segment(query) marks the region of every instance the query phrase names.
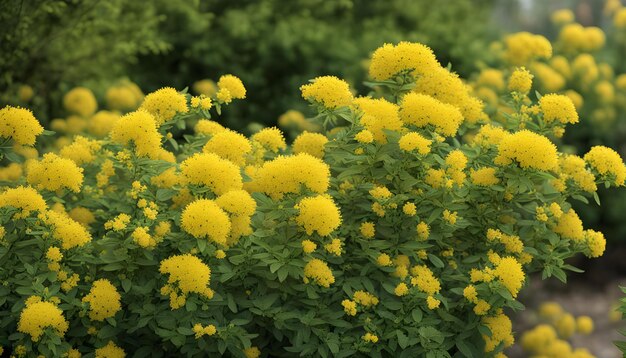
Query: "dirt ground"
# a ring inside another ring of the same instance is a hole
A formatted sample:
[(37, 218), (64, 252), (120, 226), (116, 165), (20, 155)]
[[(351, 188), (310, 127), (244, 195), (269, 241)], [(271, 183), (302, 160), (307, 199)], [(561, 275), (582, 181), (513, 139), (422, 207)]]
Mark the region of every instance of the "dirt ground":
[(556, 279), (541, 281), (540, 277), (532, 277), (530, 286), (524, 292), (520, 300), (526, 306), (526, 310), (513, 315), (512, 318), (517, 340), (516, 344), (508, 350), (507, 355), (512, 358), (527, 357), (519, 345), (523, 331), (533, 327), (539, 322), (537, 310), (541, 303), (549, 301), (558, 302), (568, 312), (575, 316), (586, 315), (591, 317), (594, 322), (594, 330), (592, 334), (587, 336), (577, 334), (571, 338), (570, 342), (574, 348), (585, 347), (598, 358), (616, 358), (624, 356), (612, 342), (619, 340), (626, 341), (626, 337), (620, 335), (618, 330), (626, 328), (625, 321), (612, 322), (609, 316), (612, 309), (619, 299), (626, 296), (620, 291), (619, 286), (626, 286), (626, 271), (622, 270), (625, 263), (618, 261), (625, 256), (621, 255), (610, 257), (595, 263), (582, 262), (578, 267), (586, 268), (586, 273), (572, 273), (567, 286)]

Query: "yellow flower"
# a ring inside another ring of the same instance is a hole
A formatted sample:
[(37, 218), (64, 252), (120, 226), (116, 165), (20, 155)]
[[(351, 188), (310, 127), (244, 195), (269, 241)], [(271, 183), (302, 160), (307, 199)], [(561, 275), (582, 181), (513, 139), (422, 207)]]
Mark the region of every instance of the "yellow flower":
[(226, 245), (226, 240), (231, 228), (231, 223), (227, 214), (214, 201), (206, 199), (200, 199), (188, 204), (183, 211), (181, 218), (181, 226), (184, 231), (199, 239), (206, 238), (218, 244)]
[(513, 161), (517, 162), (523, 169), (534, 169), (547, 171), (556, 169), (558, 165), (558, 156), (556, 146), (547, 138), (543, 136), (527, 130), (521, 130), (502, 139), (498, 147), (499, 155), (494, 159), (494, 163), (498, 165), (505, 165), (509, 164)]
[(376, 343), (378, 342), (378, 336), (369, 332), (367, 332), (362, 338), (365, 342)]
[(296, 218), (296, 222), (305, 229), (308, 235), (312, 235), (314, 231), (323, 236), (327, 236), (339, 227), (341, 223), (341, 216), (338, 208), (332, 199), (327, 196), (320, 195), (312, 197), (307, 197), (302, 200), (294, 207), (299, 210), (299, 214)]
[(430, 295), (434, 295), (434, 294), (439, 292), (441, 288), (441, 285), (438, 279), (434, 275), (432, 271), (425, 265), (418, 265), (411, 268), (411, 274), (414, 276), (411, 280), (412, 285), (418, 287), (422, 291)]
[(576, 320), (577, 331), (583, 334), (588, 335), (592, 333), (594, 328), (594, 323), (592, 319), (588, 316), (579, 316)]
[(199, 94), (204, 95), (210, 97), (214, 96), (217, 91), (216, 83), (209, 79), (204, 79), (195, 82), (192, 87), (195, 93), (201, 95)]
[(543, 95), (539, 102), (542, 111), (544, 115), (543, 118), (548, 122), (558, 121), (564, 124), (569, 123), (573, 124), (578, 122), (578, 114), (574, 105), (569, 96), (554, 94)]
[(490, 186), (498, 184), (501, 181), (496, 176), (496, 168), (483, 167), (476, 170), (471, 169), (470, 177), (473, 184), (480, 186)]
[(150, 158), (156, 159), (158, 152), (161, 147), (161, 136), (157, 130), (157, 126), (155, 118), (149, 113), (140, 109), (140, 110), (126, 114), (116, 121), (111, 130), (111, 139), (115, 142), (126, 146), (131, 141), (135, 146), (135, 151), (138, 156), (146, 156)]
[(430, 232), (429, 225), (424, 222), (420, 222), (417, 226), (416, 228), (418, 237), (419, 240), (423, 241), (428, 239)]
[(503, 314), (499, 314), (495, 316), (483, 317), (482, 322), (491, 332), (491, 336), (482, 335), (485, 342), (485, 352), (492, 352), (501, 342), (505, 348), (511, 346), (514, 342), (514, 338), (511, 331), (512, 329), (512, 324), (509, 318)]
[(474, 303), (477, 302), (477, 293), (476, 289), (474, 285), (468, 285), (463, 291), (463, 296), (469, 301)]
[(102, 347), (95, 350), (95, 358), (124, 358), (126, 355), (123, 349), (117, 346), (113, 341), (109, 341), (106, 345)]
[(81, 301), (89, 303), (89, 316), (91, 320), (102, 321), (107, 318), (113, 317), (117, 312), (121, 310), (120, 295), (108, 279), (99, 279), (101, 280), (94, 281), (88, 295), (86, 295)]
[(558, 234), (567, 239), (578, 241), (584, 240), (584, 231), (582, 222), (576, 212), (572, 209), (563, 214), (558, 218), (556, 226), (553, 227), (554, 232)]
[(147, 95), (144, 100), (139, 109), (144, 110), (154, 116), (156, 126), (159, 127), (165, 122), (169, 121), (178, 113), (187, 113), (188, 111), (186, 96), (178, 92), (173, 88), (169, 87), (165, 87)]
[(353, 98), (348, 83), (334, 76), (322, 76), (316, 78), (311, 81), (312, 83), (301, 86), (302, 97), (307, 100), (311, 100), (321, 104), (325, 107), (330, 109), (334, 109), (338, 107), (346, 106), (350, 104)]
[(439, 301), (441, 300), (436, 299), (432, 296), (428, 296), (427, 299), (427, 305), (429, 309), (433, 310), (439, 307), (441, 302)]
[(379, 299), (374, 295), (365, 291), (356, 291), (353, 296), (353, 300), (357, 303), (363, 306), (368, 307), (374, 306), (378, 304), (379, 303)]
[(227, 130), (227, 129), (217, 122), (205, 119), (200, 119), (194, 127), (194, 132), (198, 134), (213, 135)]
[(231, 190), (220, 196), (215, 200), (216, 204), (221, 208), (230, 214), (239, 215), (249, 216), (253, 215), (256, 209), (256, 202), (247, 191), (241, 190)]
[[(202, 262), (198, 257), (188, 254), (182, 255), (175, 255), (161, 261), (159, 271), (162, 274), (169, 274), (168, 285), (176, 283), (183, 295), (190, 293), (196, 293), (204, 296), (210, 299), (213, 297), (213, 292), (208, 286), (210, 282), (211, 271), (209, 267)], [(170, 292), (170, 304), (173, 310), (183, 305), (178, 302), (178, 295), (174, 292)], [(165, 291), (162, 288), (162, 293)]]
[(360, 232), (363, 237), (368, 238), (373, 238), (375, 235), (375, 227), (374, 223), (370, 222), (365, 222), (360, 225)]
[(606, 246), (606, 240), (601, 232), (597, 232), (593, 230), (585, 230), (584, 235), (586, 248), (585, 256), (592, 258), (600, 257), (604, 253)]
[(615, 185), (622, 186), (626, 179), (626, 168), (620, 156), (617, 152), (610, 148), (602, 146), (595, 146), (583, 157), (586, 162), (600, 174), (604, 176), (613, 176)]
[(48, 249), (46, 253), (46, 258), (51, 261), (56, 262), (61, 261), (63, 257), (63, 255), (58, 247), (53, 246), (49, 248)]
[(419, 134), (414, 132), (409, 132), (401, 137), (398, 143), (400, 148), (405, 151), (410, 152), (417, 149), (417, 152), (422, 155), (430, 154), (432, 141), (427, 139), (423, 137)]
[(309, 154), (314, 157), (319, 158), (323, 158), (324, 154), (324, 149), (328, 139), (325, 135), (317, 133), (311, 133), (306, 131), (296, 137), (293, 143), (292, 147), (294, 154), (305, 153)]
[(237, 77), (233, 75), (228, 74), (226, 75), (222, 75), (219, 79), (217, 85), (219, 89), (227, 89), (233, 99), (244, 99), (246, 96), (246, 90), (241, 80)]
[(31, 163), (28, 169), (27, 180), (29, 184), (37, 186), (39, 188), (54, 191), (65, 188), (75, 192), (79, 192), (83, 182), (83, 169), (77, 166), (75, 162), (69, 159), (62, 158), (53, 153), (46, 153), (43, 157), (41, 161)]
[(495, 268), (494, 273), (504, 287), (505, 286), (514, 299), (517, 295), (522, 286), (525, 279), (525, 275), (521, 265), (515, 258), (508, 256), (500, 259)]
[(361, 131), (355, 135), (355, 140), (359, 141), (358, 142), (363, 144), (372, 143), (374, 140), (373, 133), (368, 130), (363, 130)]
[(357, 114), (361, 115), (359, 119), (360, 124), (364, 126), (366, 130), (371, 132), (375, 141), (381, 143), (386, 143), (387, 139), (385, 131), (400, 131), (403, 125), (398, 114), (399, 109), (397, 105), (382, 98), (378, 99), (374, 99), (367, 97), (360, 97), (354, 100), (354, 110)]
[(533, 75), (524, 67), (520, 67), (515, 70), (511, 75), (509, 79), (508, 86), (508, 90), (512, 92), (519, 92), (525, 94), (529, 92), (532, 86)]
[(327, 191), (329, 186), (330, 170), (329, 166), (321, 160), (305, 153), (301, 153), (293, 156), (280, 156), (273, 160), (265, 163), (252, 175), (253, 179), (252, 186), (253, 191), (263, 192), (274, 199), (281, 199), (285, 193), (299, 193), (303, 185), (309, 190), (319, 194), (323, 194)]
[(61, 242), (62, 249), (67, 250), (76, 247), (83, 246), (92, 240), (91, 235), (84, 226), (72, 219), (64, 213), (59, 213), (52, 211), (48, 211), (40, 217), (45, 224), (52, 227), (52, 237)]
[(324, 247), (327, 252), (332, 254), (336, 256), (341, 256), (342, 252), (342, 247), (343, 243), (338, 239), (334, 239), (329, 243), (324, 246)]
[(21, 145), (34, 146), (37, 136), (43, 133), (44, 128), (43, 128), (30, 110), (18, 107), (6, 106), (0, 110), (0, 136), (6, 138), (12, 138), (16, 144)]
[(399, 283), (394, 290), (394, 294), (397, 296), (403, 296), (407, 294), (409, 290), (407, 285), (404, 283)]
[(78, 114), (83, 117), (87, 117), (95, 113), (97, 109), (97, 102), (95, 97), (92, 91), (84, 87), (76, 87), (65, 94), (63, 98), (63, 102), (65, 109), (72, 113)]
[(49, 327), (53, 328), (55, 333), (62, 338), (70, 326), (63, 316), (63, 312), (54, 303), (38, 300), (35, 302), (32, 301), (33, 296), (31, 296), (26, 306), (22, 311), (18, 322), (17, 331), (30, 335), (33, 342), (37, 342), (40, 338), (45, 328)]
[(380, 266), (390, 266), (393, 264), (389, 255), (385, 253), (381, 253), (377, 258), (377, 264)]
[(301, 243), (302, 249), (303, 247), (303, 252), (308, 254), (311, 253), (316, 250), (317, 246), (313, 241), (306, 239), (308, 240), (303, 240)]
[(247, 358), (259, 358), (261, 354), (261, 353), (258, 347), (253, 347), (255, 346), (248, 348), (244, 349), (244, 354), (246, 357)]
[(214, 194), (221, 195), (231, 190), (241, 190), (243, 187), (243, 180), (240, 173), (240, 169), (230, 161), (223, 159), (212, 153), (197, 153), (182, 162), (180, 166), (183, 176), (189, 183), (208, 187)]
[(213, 135), (211, 139), (207, 142), (203, 148), (203, 153), (212, 153), (216, 154), (220, 157), (231, 161), (240, 166), (244, 166), (246, 159), (246, 155), (251, 152), (252, 148), (250, 141), (246, 137), (241, 134), (231, 130), (225, 130)]
[(504, 77), (502, 71), (496, 69), (486, 68), (481, 71), (476, 81), (478, 84), (491, 87), (496, 90), (499, 91), (503, 90), (505, 86)]
[(402, 208), (402, 209), (404, 213), (405, 214), (409, 216), (415, 216), (416, 214), (416, 205), (413, 203), (405, 203)]
[(311, 259), (306, 265), (304, 269), (305, 283), (310, 279), (315, 283), (323, 287), (329, 288), (331, 284), (335, 282), (335, 279), (330, 269), (326, 263), (318, 259)]
[(509, 35), (505, 39), (505, 47), (506, 47), (504, 55), (505, 60), (514, 65), (521, 65), (528, 64), (531, 60), (540, 58), (549, 59), (552, 55), (552, 47), (550, 42), (545, 37), (527, 32), (521, 32)]
[(17, 187), (8, 189), (0, 194), (0, 207), (13, 207), (20, 210), (14, 215), (14, 218), (24, 218), (29, 216), (31, 212), (37, 211), (41, 213), (47, 210), (47, 204), (43, 198), (34, 188), (30, 187), (19, 186)]
[(557, 319), (555, 327), (556, 327), (558, 333), (561, 338), (568, 339), (575, 333), (576, 329), (576, 321), (574, 317), (568, 313), (564, 313), (561, 317)]
[(286, 148), (286, 143), (282, 132), (278, 128), (274, 127), (265, 128), (255, 134), (250, 138), (254, 141), (256, 141), (264, 147), (275, 153)]
[(401, 42), (396, 45), (390, 44), (385, 44), (373, 53), (369, 69), (369, 74), (374, 80), (381, 81), (386, 80), (403, 71), (411, 71), (412, 76), (415, 76), (430, 72), (434, 69), (440, 66), (432, 50), (428, 47), (419, 43)]
[(405, 123), (419, 127), (434, 126), (436, 131), (441, 134), (447, 136), (454, 136), (463, 120), (463, 116), (457, 107), (451, 105), (440, 101), (428, 95), (417, 93), (409, 93), (402, 98), (399, 114), (401, 120)]
[(356, 302), (346, 299), (341, 302), (341, 303), (344, 309), (345, 313), (351, 316), (355, 316), (357, 312), (357, 307)]

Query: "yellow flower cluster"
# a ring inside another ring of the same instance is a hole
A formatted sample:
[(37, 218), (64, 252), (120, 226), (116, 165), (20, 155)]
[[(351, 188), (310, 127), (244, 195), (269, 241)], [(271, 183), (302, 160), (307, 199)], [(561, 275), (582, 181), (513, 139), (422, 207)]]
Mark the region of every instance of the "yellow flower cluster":
[(577, 213), (573, 209), (569, 209), (569, 210), (558, 217), (556, 225), (552, 228), (554, 232), (560, 235), (564, 238), (577, 241), (581, 241), (584, 240), (584, 234), (583, 225)]
[(304, 85), (300, 87), (301, 92), (304, 99), (313, 101), (320, 104), (329, 109), (334, 109), (338, 107), (347, 106), (352, 102), (353, 96), (350, 90), (348, 83), (334, 76), (321, 76), (312, 80), (312, 83)]
[(252, 148), (250, 141), (246, 137), (241, 134), (231, 130), (226, 130), (215, 134), (211, 138), (205, 145), (203, 148), (203, 153), (213, 153), (224, 159), (226, 159), (240, 166), (245, 164), (247, 154), (251, 152)]
[(46, 213), (42, 213), (40, 217), (44, 223), (52, 228), (52, 237), (60, 242), (63, 249), (68, 250), (75, 247), (83, 246), (92, 240), (91, 236), (87, 229), (78, 222), (74, 220), (64, 213), (60, 213), (53, 211), (47, 211)]
[(209, 287), (211, 272), (210, 268), (195, 256), (188, 254), (182, 255), (175, 255), (161, 261), (159, 271), (162, 274), (169, 274), (168, 282), (161, 290), (161, 294), (165, 295), (169, 295), (171, 309), (177, 309), (183, 306), (186, 302), (186, 297), (188, 293), (197, 293), (209, 299), (213, 298), (213, 292)]
[(369, 71), (370, 78), (380, 81), (387, 80), (395, 75), (405, 71), (411, 71), (414, 77), (431, 72), (440, 66), (432, 50), (428, 47), (419, 43), (401, 42), (396, 45), (390, 44), (385, 44), (377, 49), (372, 55)]
[(440, 101), (428, 95), (417, 93), (409, 93), (403, 97), (399, 114), (401, 119), (404, 123), (418, 127), (424, 127), (428, 125), (432, 125), (438, 133), (448, 136), (454, 136), (463, 121), (463, 116), (457, 107)]
[(37, 342), (43, 334), (43, 330), (49, 327), (53, 329), (57, 335), (62, 337), (68, 329), (69, 325), (63, 315), (62, 309), (61, 311), (54, 302), (42, 301), (40, 297), (32, 296), (26, 300), (26, 306), (21, 312), (17, 328), (17, 331), (30, 335), (33, 342)]
[(13, 215), (15, 219), (28, 217), (33, 212), (44, 213), (47, 209), (47, 204), (43, 198), (34, 188), (30, 187), (19, 186), (17, 187), (8, 189), (0, 194), (0, 207), (12, 207), (20, 210)]
[(109, 109), (124, 112), (134, 110), (139, 106), (144, 97), (144, 95), (140, 88), (134, 83), (128, 81), (109, 87), (106, 92), (105, 98)]
[[(218, 88), (217, 94), (223, 98), (236, 99), (244, 99), (246, 96), (246, 90), (241, 80), (237, 77), (230, 74), (220, 76), (217, 84)], [(228, 103), (231, 101), (229, 100), (223, 100), (223, 102)]]
[(96, 158), (96, 155), (101, 148), (101, 143), (95, 140), (92, 140), (82, 136), (75, 136), (73, 142), (63, 147), (59, 153), (61, 157), (70, 159), (76, 163), (76, 165), (80, 165), (93, 162)]
[(316, 193), (321, 194), (325, 193), (329, 186), (330, 169), (328, 165), (319, 159), (305, 153), (301, 153), (293, 156), (280, 156), (273, 160), (264, 163), (252, 176), (253, 181), (249, 185), (252, 190), (265, 193), (274, 199), (281, 199), (285, 194), (292, 193), (299, 193), (302, 186)]
[(41, 161), (33, 162), (29, 165), (27, 175), (27, 180), (29, 184), (36, 186), (40, 189), (44, 189), (52, 191), (56, 191), (63, 188), (66, 188), (74, 192), (79, 192), (83, 182), (83, 169), (77, 166), (74, 161), (60, 157), (53, 153), (46, 153), (43, 157)]
[(0, 110), (0, 137), (11, 138), (17, 145), (23, 145), (34, 146), (37, 136), (43, 133), (43, 128), (30, 110), (18, 107), (6, 106)]
[(395, 104), (388, 101), (382, 98), (375, 99), (367, 97), (360, 97), (354, 100), (353, 104), (356, 111), (361, 114), (359, 121), (367, 130), (371, 132), (375, 141), (381, 143), (385, 143), (388, 141), (384, 130), (399, 131), (403, 128), (403, 124), (399, 117), (399, 107)]
[(364, 291), (356, 291), (353, 295), (353, 301), (362, 306), (366, 307), (370, 307), (375, 306), (379, 303), (379, 299), (374, 295), (368, 292)]
[(519, 292), (525, 280), (525, 275), (521, 263), (513, 257), (503, 257), (497, 262), (494, 270), (494, 274), (503, 286), (507, 288), (511, 295), (515, 298)]
[(362, 236), (366, 238), (373, 238), (375, 235), (375, 224), (371, 222), (365, 222), (360, 225), (360, 229), (359, 230)]
[(304, 269), (304, 282), (307, 283), (311, 280), (318, 285), (324, 287), (329, 288), (331, 284), (335, 283), (335, 278), (331, 270), (325, 262), (319, 259), (311, 259), (306, 265)]
[(583, 159), (594, 169), (601, 175), (608, 179), (612, 180), (617, 186), (623, 186), (626, 179), (626, 166), (617, 152), (610, 148), (602, 146), (594, 146), (589, 152), (584, 155)]
[(425, 155), (430, 153), (432, 141), (425, 138), (418, 133), (414, 132), (410, 132), (403, 135), (398, 142), (400, 149), (409, 152), (416, 150), (421, 155)]
[(151, 113), (141, 109), (140, 110), (126, 114), (116, 121), (111, 130), (110, 136), (113, 141), (122, 145), (126, 145), (132, 142), (135, 147), (135, 151), (138, 156), (146, 156), (153, 159), (157, 159), (161, 143), (161, 136), (157, 130), (157, 122)]
[(521, 32), (509, 35), (505, 39), (505, 48), (504, 57), (506, 61), (514, 65), (523, 65), (527, 64), (534, 59), (549, 59), (552, 55), (552, 47), (549, 41), (544, 37), (540, 35), (536, 35), (526, 32)]
[(95, 350), (95, 358), (124, 358), (126, 355), (123, 349), (117, 346), (113, 341), (109, 341), (106, 345), (102, 347)]
[(212, 153), (197, 153), (182, 162), (180, 166), (181, 172), (188, 183), (207, 186), (213, 193), (220, 195), (232, 190), (241, 190), (243, 187), (243, 180), (239, 168), (230, 161), (223, 159)]
[(252, 136), (251, 139), (261, 144), (265, 148), (275, 153), (286, 148), (286, 143), (282, 132), (278, 128), (274, 127), (264, 128)]
[(88, 295), (83, 298), (82, 302), (89, 303), (89, 317), (91, 320), (100, 321), (115, 316), (116, 313), (121, 310), (121, 302), (120, 304), (121, 297), (116, 288), (112, 285), (110, 281), (106, 279), (98, 279), (100, 280), (94, 281)]
[(500, 142), (498, 146), (499, 155), (494, 159), (494, 163), (498, 165), (507, 165), (514, 161), (518, 163), (523, 169), (534, 169), (548, 171), (556, 169), (558, 165), (558, 156), (556, 147), (548, 138), (525, 129), (512, 134), (504, 137)]
[(90, 89), (83, 87), (75, 87), (64, 95), (63, 100), (63, 104), (66, 110), (72, 113), (78, 114), (83, 117), (87, 117), (95, 113), (97, 109), (97, 102), (95, 97), (93, 93)]
[(181, 226), (184, 231), (196, 238), (206, 238), (220, 245), (225, 245), (231, 228), (231, 223), (227, 214), (215, 201), (206, 199), (200, 199), (193, 202), (186, 206), (181, 215)]
[(559, 33), (557, 44), (562, 52), (568, 54), (573, 54), (583, 52), (589, 52), (596, 51), (602, 48), (606, 41), (606, 37), (603, 31), (597, 27), (584, 27), (577, 23), (571, 23), (562, 27)]
[(577, 123), (579, 119), (576, 109), (571, 99), (565, 95), (549, 94), (542, 97), (539, 102), (540, 108), (543, 113), (543, 117), (546, 122), (550, 122), (557, 121), (563, 124), (571, 123), (572, 124)]
[(300, 211), (298, 215), (295, 219), (298, 224), (305, 229), (307, 235), (312, 235), (314, 231), (321, 236), (328, 236), (341, 225), (341, 216), (338, 208), (334, 202), (329, 196), (321, 195), (312, 197), (307, 197), (302, 200), (294, 207)]
[(194, 325), (192, 329), (195, 334), (195, 339), (199, 339), (206, 335), (210, 336), (214, 335), (217, 331), (217, 330), (215, 326), (211, 324), (203, 327), (200, 323)]
[(512, 324), (509, 318), (503, 314), (497, 314), (499, 315), (484, 317), (481, 322), (491, 331), (491, 336), (482, 335), (485, 342), (485, 352), (492, 352), (498, 345), (503, 344), (504, 348), (511, 346), (514, 342), (514, 338), (512, 334)]
[(566, 181), (569, 179), (577, 186), (587, 192), (594, 192), (597, 190), (597, 186), (595, 182), (595, 177), (591, 171), (586, 168), (586, 162), (581, 158), (575, 155), (566, 154), (562, 156), (559, 161), (560, 169), (560, 179)]
[(144, 100), (139, 109), (150, 113), (153, 117), (157, 127), (170, 120), (178, 113), (188, 113), (187, 101), (186, 96), (178, 92), (173, 88), (169, 87), (165, 87), (147, 95)]
[(501, 180), (496, 176), (497, 170), (494, 168), (487, 167), (483, 167), (475, 170), (473, 168), (470, 172), (470, 177), (473, 184), (486, 187), (498, 184)]
[(329, 139), (325, 135), (317, 133), (311, 133), (306, 131), (297, 136), (293, 143), (292, 148), (294, 154), (305, 153), (310, 155), (314, 157), (322, 159), (324, 155), (324, 148)]

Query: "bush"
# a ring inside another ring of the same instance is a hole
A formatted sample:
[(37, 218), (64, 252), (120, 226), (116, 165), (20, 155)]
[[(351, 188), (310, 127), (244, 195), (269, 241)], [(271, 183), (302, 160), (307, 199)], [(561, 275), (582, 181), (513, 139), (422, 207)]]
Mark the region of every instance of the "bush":
[[(319, 114), (311, 120), (324, 129), (322, 134), (304, 132), (288, 147), (278, 128), (266, 128), (247, 138), (210, 120), (232, 102), (248, 94), (236, 76), (223, 76), (213, 97), (193, 97), (166, 87), (147, 96), (137, 111), (109, 119), (74, 116), (54, 124), (66, 132), (40, 159), (30, 144), (43, 130), (28, 110), (5, 107), (0, 113), (3, 154), (15, 161), (1, 171), (7, 184), (0, 196), (2, 233), (0, 285), (0, 343), (16, 354), (123, 356), (125, 352), (138, 356), (205, 355), (227, 354), (242, 357), (308, 355), (466, 357), (498, 356), (514, 339), (506, 312), (525, 308), (516, 298), (534, 271), (566, 281), (566, 270), (577, 270), (564, 261), (579, 252), (595, 258), (604, 252), (605, 239), (600, 232), (585, 229), (569, 201), (594, 196), (587, 187), (624, 185), (626, 169), (619, 155), (605, 147), (595, 147), (582, 158), (559, 153), (548, 137), (577, 114), (554, 112), (554, 106), (530, 106), (528, 74), (519, 72), (510, 97), (511, 114), (500, 123), (490, 121), (479, 102), (456, 75), (440, 65), (429, 48), (415, 42), (381, 46), (373, 55), (369, 69), (371, 97), (354, 97), (346, 82), (332, 76), (319, 77), (301, 87), (301, 94)], [(176, 142), (173, 132), (192, 125), (196, 133)], [(93, 127), (109, 134), (102, 140), (92, 136)], [(94, 112), (92, 107), (76, 106), (76, 113)], [(26, 136), (17, 123), (30, 123)], [(517, 130), (522, 117), (527, 129)]]
[[(496, 51), (492, 66), (484, 69), (474, 77), (473, 85), (477, 95), (487, 103), (489, 113), (506, 112), (506, 92), (505, 79), (519, 66), (525, 66), (534, 76), (533, 89), (543, 93), (552, 92), (568, 96), (580, 114), (580, 124), (565, 132), (560, 129), (554, 135), (559, 137), (565, 151), (579, 155), (592, 146), (602, 144), (615, 148), (623, 155), (626, 148), (623, 140), (626, 128), (626, 75), (621, 67), (619, 49), (626, 40), (626, 30), (617, 26), (607, 26), (606, 33), (598, 27), (585, 27), (575, 22), (574, 14), (569, 10), (565, 9), (554, 12), (551, 17), (558, 34), (551, 44), (544, 36), (525, 33), (509, 34), (500, 43), (493, 46)], [(624, 210), (624, 192), (612, 193), (600, 187), (598, 194), (603, 204), (598, 211), (583, 210), (584, 205), (573, 204), (579, 210), (584, 221), (589, 223), (591, 227), (600, 228), (612, 238), (619, 240), (626, 234), (626, 229), (619, 213)], [(625, 13), (626, 9), (617, 10), (607, 7), (607, 23), (617, 23), (618, 13)], [(543, 45), (543, 53), (530, 51), (529, 48), (540, 49)]]
[(367, 58), (376, 47), (385, 42), (419, 41), (427, 44), (435, 50), (443, 64), (454, 63), (456, 70), (467, 74), (475, 68), (476, 62), (484, 56), (484, 48), (494, 32), (487, 27), (493, 0), (468, 1), (464, 0), (451, 2), (443, 6), (427, 0), (414, 1), (400, 0), (387, 1), (339, 0), (222, 1), (195, 3), (190, 2), (170, 1), (159, 2), (159, 13), (167, 16), (168, 20), (161, 23), (160, 31), (173, 50), (158, 56), (142, 56), (139, 62), (129, 72), (142, 88), (152, 90), (167, 84), (179, 88), (190, 86), (201, 76), (214, 79), (224, 73), (236, 73), (248, 86), (250, 94), (245, 104), (232, 109), (219, 120), (232, 128), (243, 130), (250, 120), (273, 126), (280, 114), (290, 109), (305, 110), (297, 94), (297, 88), (309, 79), (321, 74), (341, 76), (362, 89), (364, 63), (353, 60)]

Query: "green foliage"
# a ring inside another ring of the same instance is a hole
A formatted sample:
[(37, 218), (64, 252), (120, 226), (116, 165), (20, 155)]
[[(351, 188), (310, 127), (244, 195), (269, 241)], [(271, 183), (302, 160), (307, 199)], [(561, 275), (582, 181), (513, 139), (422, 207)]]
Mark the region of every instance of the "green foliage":
[(61, 94), (73, 86), (83, 84), (99, 88), (115, 79), (127, 74), (129, 64), (135, 63), (139, 54), (159, 53), (170, 49), (158, 33), (158, 23), (163, 19), (151, 3), (123, 0), (100, 1), (96, 0), (56, 0), (52, 1), (32, 0), (19, 0), (0, 2), (0, 86), (3, 90), (0, 94), (0, 102), (26, 105), (27, 101), (20, 100), (17, 95), (20, 85), (29, 85), (34, 91), (35, 96), (29, 106), (35, 110), (41, 118), (60, 114)]
[[(245, 104), (229, 112), (224, 120), (229, 127), (242, 130), (248, 123), (241, 119), (248, 118), (267, 125), (274, 124), (279, 115), (290, 109), (305, 110), (298, 94), (298, 88), (311, 78), (324, 74), (340, 76), (362, 91), (360, 84), (364, 79), (364, 63), (354, 62), (355, 58), (368, 58), (371, 52), (383, 42), (396, 43), (400, 41), (419, 41), (432, 47), (444, 65), (453, 61), (456, 71), (468, 74), (485, 54), (486, 44), (494, 33), (489, 31), (488, 25), (492, 0), (471, 1), (467, 0), (449, 2), (442, 6), (437, 2), (425, 0), (402, 0), (380, 1), (358, 0), (280, 0), (248, 1), (217, 0), (204, 2), (164, 1), (160, 3), (159, 13), (167, 15), (168, 21), (161, 23), (160, 30), (174, 50), (158, 56), (143, 56), (138, 64), (131, 71), (134, 80), (147, 90), (154, 90), (166, 84), (182, 89), (202, 77), (216, 79), (224, 73), (232, 73), (240, 77), (249, 89), (249, 96)], [(176, 76), (162, 76), (169, 72)]]

